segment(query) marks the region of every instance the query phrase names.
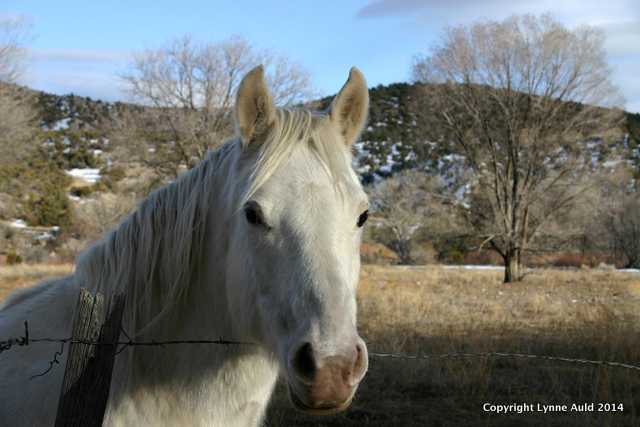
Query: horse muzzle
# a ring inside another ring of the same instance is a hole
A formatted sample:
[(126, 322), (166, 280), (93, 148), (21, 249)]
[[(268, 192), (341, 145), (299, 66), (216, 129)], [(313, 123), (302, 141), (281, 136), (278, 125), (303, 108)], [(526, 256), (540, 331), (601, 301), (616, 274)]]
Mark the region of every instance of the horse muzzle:
[(316, 354), (311, 343), (304, 343), (293, 352), (289, 364), (289, 393), (292, 404), (298, 409), (306, 413), (317, 415), (330, 415), (343, 411), (349, 407), (359, 384), (365, 375), (368, 365), (368, 355), (366, 346), (362, 340), (358, 337), (355, 344), (348, 351), (338, 354), (320, 358)]

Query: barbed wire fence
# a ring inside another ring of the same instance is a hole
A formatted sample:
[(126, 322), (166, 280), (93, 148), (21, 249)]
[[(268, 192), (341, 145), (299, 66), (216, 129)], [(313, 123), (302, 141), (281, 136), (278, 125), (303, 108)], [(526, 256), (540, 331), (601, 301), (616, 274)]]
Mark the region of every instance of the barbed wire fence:
[[(24, 321), (24, 334), (16, 338), (0, 341), (0, 353), (17, 346), (27, 346), (36, 343), (61, 343), (61, 350), (55, 353), (48, 369), (42, 373), (33, 376), (32, 378), (44, 375), (50, 371), (52, 366), (61, 362), (56, 358), (62, 355), (65, 346), (76, 344), (91, 346), (118, 346), (117, 355), (128, 347), (162, 347), (173, 345), (209, 344), (214, 345), (245, 345), (252, 346), (257, 344), (249, 342), (228, 340), (221, 337), (217, 339), (180, 340), (158, 341), (154, 340), (146, 341), (135, 341), (130, 338), (124, 329), (120, 330), (126, 338), (125, 342), (121, 340), (111, 343), (82, 339), (66, 338), (34, 338), (29, 336), (28, 322)], [(572, 364), (618, 368), (640, 372), (640, 365), (606, 360), (599, 360), (525, 353), (495, 352), (457, 352), (426, 354), (409, 354), (374, 352), (369, 352), (369, 357), (374, 359), (425, 360), (459, 359), (488, 358), (527, 359), (562, 362)]]
[(454, 352), (450, 353), (430, 354), (421, 354), (413, 355), (389, 353), (369, 353), (370, 357), (409, 360), (427, 360), (450, 359), (481, 358), (497, 358), (520, 359), (532, 359), (563, 362), (567, 363), (618, 368), (630, 370), (640, 371), (640, 365), (636, 365), (614, 361), (586, 359), (524, 353), (492, 352), (480, 352), (476, 353), (460, 352)]
[[(107, 307), (102, 295), (98, 293), (94, 295), (82, 288), (78, 300), (72, 330), (72, 336), (67, 338), (43, 337), (35, 337), (31, 335), (28, 322), (24, 321), (24, 329), (21, 336), (0, 340), (0, 354), (15, 348), (30, 346), (40, 343), (60, 344), (60, 348), (54, 354), (45, 370), (30, 377), (32, 379), (46, 375), (62, 362), (59, 358), (65, 354), (65, 347), (69, 347), (65, 370), (56, 419), (56, 426), (97, 426), (101, 425), (106, 407), (115, 358), (128, 347), (163, 347), (177, 345), (197, 345), (252, 346), (257, 344), (249, 342), (229, 340), (222, 337), (215, 339), (169, 340), (159, 341), (154, 340), (140, 341), (132, 339), (122, 326), (122, 315), (125, 299), (123, 295), (115, 295)], [(371, 360), (392, 359), (410, 361), (430, 361), (452, 359), (513, 359), (546, 361), (640, 372), (640, 365), (607, 360), (598, 360), (539, 354), (500, 352), (453, 352), (433, 354), (411, 354), (368, 352)], [(86, 394), (90, 389), (93, 399), (85, 399)]]
[(45, 375), (51, 370), (53, 366), (61, 362), (57, 358), (63, 355), (66, 346), (79, 344), (81, 345), (99, 347), (119, 347), (114, 354), (116, 356), (128, 347), (164, 347), (170, 345), (206, 344), (223, 345), (246, 345), (251, 346), (257, 344), (249, 342), (227, 340), (221, 337), (217, 339), (179, 340), (157, 341), (158, 340), (142, 341), (135, 341), (130, 339), (126, 331), (121, 328), (120, 331), (127, 339), (124, 341), (107, 342), (95, 340), (72, 338), (52, 338), (48, 337), (44, 338), (34, 338), (30, 335), (28, 322), (25, 320), (23, 335), (5, 340), (0, 340), (0, 354), (15, 347), (19, 347), (28, 346), (39, 343), (57, 343), (61, 345), (60, 350), (55, 352), (53, 358), (49, 361), (49, 366), (44, 372), (32, 376), (31, 379)]
[[(493, 352), (458, 352), (427, 354), (410, 354), (369, 352), (369, 357), (375, 359), (426, 360), (486, 358), (534, 359), (548, 361), (553, 361), (594, 366), (602, 366), (636, 371), (640, 371), (640, 365), (637, 365), (614, 361), (588, 359), (525, 353)], [(60, 362), (57, 357), (62, 355), (65, 345), (76, 344), (91, 346), (111, 346), (116, 345), (120, 347), (117, 351), (116, 355), (127, 347), (143, 346), (148, 347), (163, 347), (170, 345), (207, 344), (218, 345), (256, 345), (255, 343), (227, 340), (222, 338), (209, 340), (198, 340), (140, 341), (127, 340), (111, 343), (69, 338), (29, 338), (27, 321), (25, 324), (25, 334), (21, 337), (0, 341), (0, 354), (14, 346), (25, 346), (45, 342), (62, 344), (61, 351), (56, 352), (50, 363), (50, 367), (44, 372), (33, 376), (32, 378), (42, 376), (49, 372), (51, 367)], [(127, 333), (122, 329), (123, 334)]]

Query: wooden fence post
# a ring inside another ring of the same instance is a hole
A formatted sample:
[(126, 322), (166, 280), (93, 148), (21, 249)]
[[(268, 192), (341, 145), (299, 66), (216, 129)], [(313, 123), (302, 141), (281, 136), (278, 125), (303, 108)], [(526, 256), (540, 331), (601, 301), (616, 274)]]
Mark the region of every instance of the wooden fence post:
[[(75, 314), (72, 336), (73, 342), (70, 347), (58, 406), (55, 427), (70, 426), (101, 426), (108, 398), (115, 354), (120, 333), (122, 316), (125, 300), (124, 295), (115, 295), (108, 307), (105, 307), (104, 295), (97, 293), (94, 297), (87, 289), (81, 288)], [(97, 345), (85, 343), (98, 343)]]

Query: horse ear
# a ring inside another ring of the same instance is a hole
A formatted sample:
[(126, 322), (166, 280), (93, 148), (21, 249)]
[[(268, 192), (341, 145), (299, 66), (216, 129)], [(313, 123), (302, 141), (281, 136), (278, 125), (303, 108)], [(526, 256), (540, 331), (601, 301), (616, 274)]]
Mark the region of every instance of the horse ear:
[(237, 130), (244, 145), (262, 140), (275, 121), (276, 117), (276, 109), (264, 78), (264, 67), (260, 65), (251, 70), (243, 79), (240, 84), (237, 94), (235, 110), (235, 118)]
[(347, 145), (353, 144), (358, 137), (363, 127), (367, 117), (369, 102), (369, 95), (366, 81), (362, 73), (357, 68), (352, 67), (349, 74), (348, 80), (334, 99), (330, 107), (329, 115), (331, 120), (339, 129)]

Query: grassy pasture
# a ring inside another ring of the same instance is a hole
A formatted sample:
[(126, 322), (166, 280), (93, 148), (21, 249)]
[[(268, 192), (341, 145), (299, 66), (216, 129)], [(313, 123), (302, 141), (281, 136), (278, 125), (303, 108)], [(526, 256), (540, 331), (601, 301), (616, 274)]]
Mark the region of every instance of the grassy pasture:
[[(497, 351), (620, 361), (640, 365), (640, 275), (588, 270), (572, 271), (542, 270), (529, 274), (522, 283), (502, 285), (502, 271), (452, 270), (435, 267), (398, 267), (364, 266), (359, 293), (359, 328), (371, 351), (412, 354), (431, 354)], [(472, 358), (417, 361), (372, 358), (368, 373), (349, 412), (326, 419), (311, 418), (295, 412), (287, 403), (285, 387), (281, 384), (269, 412), (269, 425), (342, 426), (640, 426), (640, 372), (537, 360)], [(608, 413), (596, 412), (543, 414), (531, 412), (500, 415), (483, 412), (483, 403), (572, 404), (587, 402), (623, 403), (624, 412)]]
[[(430, 354), (497, 351), (617, 361), (640, 365), (640, 275), (596, 270), (541, 270), (530, 273), (521, 284), (501, 284), (502, 271), (452, 270), (436, 267), (400, 267), (364, 266), (359, 291), (359, 329), (371, 351), (383, 353)], [(541, 426), (640, 426), (640, 372), (541, 360), (480, 358), (466, 359), (399, 360), (371, 358), (369, 371), (350, 410), (343, 414), (326, 418), (313, 418), (296, 412), (289, 404), (284, 385), (279, 385), (268, 413), (268, 426)], [(483, 404), (579, 404), (592, 402), (622, 404), (623, 412), (558, 412), (547, 414), (533, 412), (498, 414), (483, 411)], [(0, 301), (14, 288), (24, 287), (50, 276), (64, 275), (71, 271), (70, 265), (0, 267)]]

